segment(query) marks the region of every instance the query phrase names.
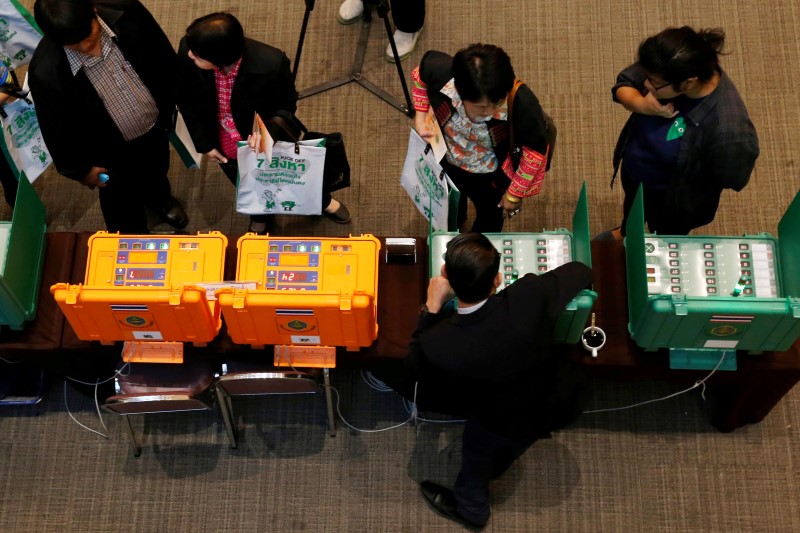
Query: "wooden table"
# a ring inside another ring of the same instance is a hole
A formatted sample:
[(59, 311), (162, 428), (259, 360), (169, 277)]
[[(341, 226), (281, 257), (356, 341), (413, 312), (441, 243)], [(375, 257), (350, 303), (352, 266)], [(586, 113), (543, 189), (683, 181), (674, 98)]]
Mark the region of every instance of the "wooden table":
[[(707, 375), (708, 371), (670, 370), (667, 350), (646, 352), (634, 344), (627, 332), (627, 301), (624, 248), (621, 242), (613, 241), (592, 242), (594, 289), (599, 295), (594, 305), (597, 325), (605, 330), (608, 341), (596, 359), (579, 346), (568, 347), (568, 354), (596, 376), (629, 380), (648, 379), (668, 380), (688, 386)], [(21, 332), (4, 330), (0, 336), (0, 355), (19, 358), (47, 354), (48, 358), (60, 352), (64, 362), (104, 361), (102, 373), (106, 372), (109, 357), (115, 357), (119, 347), (101, 347), (98, 343), (79, 340), (55, 304), (49, 290), (50, 285), (59, 281), (82, 282), (85, 271), (89, 233), (49, 233), (37, 319)], [(711, 421), (720, 431), (730, 431), (744, 425), (761, 421), (800, 379), (800, 340), (787, 352), (770, 352), (760, 355), (737, 354), (738, 371), (718, 371), (707, 383), (709, 397), (713, 398)], [(427, 282), (428, 260), (425, 238), (417, 238), (417, 262), (413, 264), (386, 264), (384, 238), (379, 261), (378, 338), (373, 345), (358, 352), (337, 351), (337, 359), (341, 364), (361, 366), (380, 359), (405, 357), (408, 344), (417, 321), (418, 307), (424, 300)], [(233, 345), (225, 334), (223, 325), (223, 332), (206, 350), (224, 357), (233, 354), (254, 353), (248, 347)], [(235, 279), (236, 238), (230, 238), (226, 256), (225, 279)], [(270, 353), (254, 354), (272, 358)]]

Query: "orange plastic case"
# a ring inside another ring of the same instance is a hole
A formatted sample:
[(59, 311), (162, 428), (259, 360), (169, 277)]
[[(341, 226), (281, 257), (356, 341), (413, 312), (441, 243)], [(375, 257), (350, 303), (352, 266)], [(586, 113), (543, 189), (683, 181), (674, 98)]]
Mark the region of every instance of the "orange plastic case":
[(210, 341), (217, 335), (221, 326), (220, 312), (216, 302), (207, 300), (206, 290), (197, 285), (206, 282), (220, 282), (223, 278), (226, 237), (218, 232), (186, 236), (122, 235), (99, 232), (89, 238), (89, 254), (84, 284), (57, 283), (51, 287), (51, 292), (77, 335), (81, 340), (96, 340), (106, 344), (118, 341), (186, 341), (201, 345)]
[(262, 236), (249, 233), (238, 240), (237, 282), (256, 282), (258, 289), (221, 288), (216, 293), (229, 334), (233, 342), (258, 347), (265, 345), (308, 345), (343, 346), (351, 352), (370, 345), (377, 337), (377, 278), (380, 241), (371, 235), (342, 238), (311, 237), (297, 238)]

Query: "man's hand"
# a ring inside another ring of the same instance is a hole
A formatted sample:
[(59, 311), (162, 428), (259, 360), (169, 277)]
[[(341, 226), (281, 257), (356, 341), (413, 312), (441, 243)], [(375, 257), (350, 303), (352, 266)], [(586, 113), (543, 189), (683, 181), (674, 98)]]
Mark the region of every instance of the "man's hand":
[(102, 182), (99, 177), (99, 174), (108, 172), (107, 168), (101, 167), (93, 166), (84, 178), (79, 182), (93, 190), (96, 187), (104, 188), (108, 185)]
[(447, 279), (442, 276), (438, 276), (431, 279), (428, 288), (426, 305), (430, 313), (437, 313), (440, 311), (444, 304), (453, 299), (455, 295)]
[(203, 154), (204, 155), (209, 158), (210, 161), (220, 163), (227, 163), (228, 159), (221, 153), (217, 149), (213, 149)]
[(434, 135), (433, 129), (428, 127), (427, 120), (427, 113), (423, 112), (417, 111), (414, 117), (414, 128), (420, 136), (426, 143), (430, 143), (433, 139)]

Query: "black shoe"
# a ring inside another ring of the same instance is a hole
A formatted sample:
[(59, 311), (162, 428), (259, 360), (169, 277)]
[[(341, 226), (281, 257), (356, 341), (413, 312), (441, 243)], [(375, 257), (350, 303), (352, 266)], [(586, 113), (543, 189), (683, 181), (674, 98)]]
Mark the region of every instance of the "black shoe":
[(266, 235), (274, 233), (275, 224), (275, 220), (274, 216), (267, 216), (262, 220), (258, 220), (252, 217), (251, 218), (249, 228), (249, 232), (255, 233), (259, 235)]
[(177, 229), (182, 229), (186, 227), (189, 221), (188, 217), (179, 201), (171, 196), (167, 203), (160, 209), (156, 211), (160, 218), (169, 225)]
[(421, 492), (427, 504), (438, 514), (446, 518), (454, 521), (464, 526), (473, 531), (480, 531), (485, 527), (486, 523), (476, 523), (468, 520), (459, 514), (457, 510), (457, 503), (452, 491), (442, 486), (430, 481), (423, 481), (420, 485)]
[(348, 223), (351, 219), (351, 215), (349, 211), (344, 204), (340, 202), (340, 206), (335, 212), (331, 213), (323, 210), (322, 214), (328, 218), (339, 224), (344, 224)]

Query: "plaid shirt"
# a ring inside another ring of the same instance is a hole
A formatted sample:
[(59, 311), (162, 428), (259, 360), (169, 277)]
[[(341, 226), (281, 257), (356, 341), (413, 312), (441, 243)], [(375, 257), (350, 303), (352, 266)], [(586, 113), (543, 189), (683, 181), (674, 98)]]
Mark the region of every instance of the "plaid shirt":
[(231, 107), (231, 97), (235, 81), (239, 71), (242, 59), (240, 58), (234, 65), (230, 72), (225, 73), (224, 69), (214, 69), (216, 87), (218, 100), (218, 129), (220, 146), (224, 155), (230, 159), (237, 159), (237, 144), (242, 138), (235, 125), (232, 114)]
[(156, 123), (159, 113), (157, 105), (152, 95), (114, 41), (116, 34), (97, 16), (101, 29), (101, 55), (97, 57), (64, 48), (73, 76), (82, 69), (103, 101), (104, 107), (126, 141), (135, 139), (147, 133)]

